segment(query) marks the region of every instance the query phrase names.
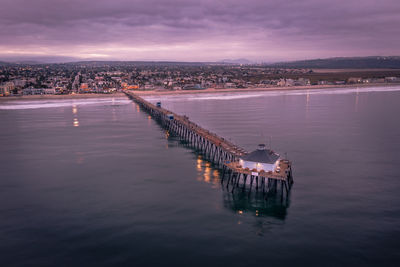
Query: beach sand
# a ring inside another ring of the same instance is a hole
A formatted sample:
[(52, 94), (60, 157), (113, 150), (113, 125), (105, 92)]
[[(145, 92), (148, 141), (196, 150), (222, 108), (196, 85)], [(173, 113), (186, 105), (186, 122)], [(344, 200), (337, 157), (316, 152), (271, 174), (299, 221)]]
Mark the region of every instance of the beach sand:
[(193, 94), (218, 93), (229, 93), (252, 92), (275, 91), (305, 90), (304, 89), (314, 90), (312, 89), (338, 89), (355, 88), (360, 87), (358, 88), (373, 87), (378, 87), (399, 86), (400, 83), (378, 83), (374, 84), (370, 83), (368, 84), (358, 84), (336, 85), (319, 85), (303, 86), (281, 87), (256, 88), (230, 89), (218, 89), (210, 88), (202, 90), (179, 90), (175, 91), (163, 90), (143, 91), (135, 90), (134, 92), (138, 95), (142, 96), (153, 95), (170, 95)]
[[(170, 95), (193, 94), (227, 93), (239, 93), (271, 91), (282, 91), (301, 90), (308, 89), (306, 90), (321, 89), (340, 89), (353, 88), (378, 87), (399, 86), (400, 83), (381, 83), (373, 84), (372, 83), (368, 84), (326, 85), (299, 86), (287, 87), (274, 87), (262, 88), (224, 89), (218, 89), (210, 88), (202, 90), (179, 90), (175, 91), (165, 90), (152, 90), (146, 91), (134, 90), (135, 94), (142, 96), (161, 95)], [(109, 94), (81, 94), (59, 95), (34, 95), (14, 96), (0, 97), (0, 102), (4, 101), (19, 100), (33, 100), (56, 99), (78, 99), (97, 98), (120, 97), (127, 97), (122, 91), (117, 93)]]
[(23, 100), (38, 100), (59, 99), (82, 99), (99, 98), (120, 97), (126, 97), (125, 93), (119, 92), (118, 93), (108, 94), (80, 94), (58, 95), (30, 95), (16, 96), (12, 96), (0, 97), (0, 102), (2, 101)]

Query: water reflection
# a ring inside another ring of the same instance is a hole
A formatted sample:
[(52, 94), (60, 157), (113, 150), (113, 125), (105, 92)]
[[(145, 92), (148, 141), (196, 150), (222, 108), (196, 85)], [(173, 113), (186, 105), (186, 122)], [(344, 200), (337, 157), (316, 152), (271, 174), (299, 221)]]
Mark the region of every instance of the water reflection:
[(306, 92), (306, 113), (305, 115), (307, 119), (309, 118), (309, 114), (310, 102), (310, 94), (308, 89)]
[(209, 162), (205, 162), (204, 178), (204, 181), (208, 183), (210, 183), (210, 179), (211, 181), (210, 177), (211, 177), (210, 175), (211, 171), (210, 164)]
[(210, 162), (205, 160), (199, 155), (197, 157), (196, 168), (198, 175), (197, 180), (202, 181), (213, 184), (214, 187), (219, 186), (220, 180), (221, 180), (220, 176), (220, 172), (216, 169), (213, 168), (211, 163)]
[(73, 121), (73, 126), (75, 127), (79, 127), (79, 122), (77, 118), (74, 118)]
[(84, 163), (85, 158), (84, 157), (84, 153), (82, 152), (77, 152), (75, 153), (76, 157), (76, 162), (77, 164), (81, 164)]
[(112, 121), (115, 121), (113, 122), (117, 121), (116, 110), (115, 106), (118, 106), (115, 101), (115, 98), (112, 98), (112, 106), (111, 104), (112, 110)]
[(224, 190), (223, 197), (223, 203), (224, 207), (229, 209), (240, 215), (244, 215), (249, 214), (253, 216), (260, 217), (272, 217), (283, 221), (286, 217), (289, 204), (288, 202), (281, 202), (279, 198), (270, 198), (266, 199), (264, 194), (261, 192), (255, 192), (251, 194), (241, 191), (228, 191)]
[(79, 127), (78, 113), (78, 109), (76, 104), (73, 104), (72, 107), (72, 112), (74, 117), (73, 120), (73, 126), (75, 127)]
[(201, 173), (202, 171), (202, 166), (203, 160), (202, 162), (201, 156), (198, 156), (197, 161), (197, 166), (196, 164), (197, 171)]
[(215, 185), (219, 183), (220, 179), (220, 175), (219, 171), (215, 169), (214, 171), (213, 169), (213, 184)]
[(359, 91), (357, 86), (357, 89), (355, 97), (355, 110), (356, 114), (358, 111), (358, 107), (359, 103), (358, 105), (359, 101)]

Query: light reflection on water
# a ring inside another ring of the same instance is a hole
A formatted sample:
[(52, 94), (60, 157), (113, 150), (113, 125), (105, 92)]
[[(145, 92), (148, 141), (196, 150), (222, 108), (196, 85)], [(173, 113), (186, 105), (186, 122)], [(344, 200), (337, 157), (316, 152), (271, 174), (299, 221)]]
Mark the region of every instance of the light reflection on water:
[(201, 155), (197, 155), (196, 165), (196, 169), (198, 173), (198, 175), (197, 180), (212, 184), (214, 188), (218, 188), (221, 180), (219, 170), (215, 169), (209, 161), (203, 159)]
[(74, 118), (73, 122), (73, 126), (75, 127), (79, 127), (79, 123), (78, 118)]
[(72, 107), (72, 112), (74, 117), (73, 120), (73, 126), (75, 127), (79, 127), (78, 114), (78, 108), (76, 104), (73, 104)]

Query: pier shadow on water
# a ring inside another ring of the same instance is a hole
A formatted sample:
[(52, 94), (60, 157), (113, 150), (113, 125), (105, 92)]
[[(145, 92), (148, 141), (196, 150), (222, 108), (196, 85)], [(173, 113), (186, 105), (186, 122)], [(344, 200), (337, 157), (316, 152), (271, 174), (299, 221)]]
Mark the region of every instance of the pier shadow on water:
[(246, 179), (242, 176), (238, 177), (233, 176), (220, 165), (213, 163), (206, 153), (194, 147), (188, 142), (178, 136), (170, 134), (167, 130), (165, 135), (170, 145), (181, 147), (191, 150), (194, 158), (196, 158), (196, 168), (199, 174), (198, 180), (211, 184), (212, 187), (219, 188), (222, 192), (223, 207), (238, 214), (249, 214), (258, 217), (268, 217), (280, 220), (285, 220), (290, 203), (290, 190), (288, 195), (284, 194), (282, 185), (272, 179), (270, 183), (263, 184), (261, 181)]
[(240, 214), (245, 213), (260, 217), (272, 217), (281, 220), (285, 220), (287, 214), (287, 210), (289, 206), (289, 202), (281, 202), (279, 198), (273, 198), (265, 199), (265, 197), (262, 193), (258, 192), (253, 194), (249, 194), (246, 192), (239, 192), (241, 191), (232, 192), (224, 190), (223, 195), (223, 203), (224, 207), (233, 211)]

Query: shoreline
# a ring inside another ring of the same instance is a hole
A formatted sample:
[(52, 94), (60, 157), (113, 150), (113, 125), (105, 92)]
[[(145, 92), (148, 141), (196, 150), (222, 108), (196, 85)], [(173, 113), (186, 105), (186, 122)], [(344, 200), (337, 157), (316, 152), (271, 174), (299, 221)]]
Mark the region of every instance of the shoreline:
[(120, 92), (116, 92), (118, 93), (106, 94), (79, 94), (57, 95), (30, 95), (14, 96), (10, 96), (0, 97), (0, 102), (6, 101), (25, 100), (50, 100), (55, 99), (53, 100), (64, 99), (84, 99), (99, 98), (120, 97), (126, 97), (125, 93)]
[(190, 90), (168, 91), (161, 90), (143, 91), (134, 91), (134, 93), (140, 96), (149, 96), (156, 95), (154, 96), (165, 95), (171, 95), (194, 94), (221, 93), (228, 93), (255, 92), (278, 91), (291, 91), (309, 89), (307, 90), (324, 89), (343, 89), (347, 88), (368, 87), (380, 87), (399, 86), (400, 83), (387, 83), (383, 84), (379, 83), (374, 84), (372, 83), (370, 84), (359, 84), (337, 85), (321, 85), (303, 86), (281, 87), (256, 88), (251, 88), (235, 89), (231, 88), (227, 89), (219, 89), (209, 88), (201, 90)]
[[(174, 95), (197, 94), (230, 93), (240, 93), (257, 92), (280, 91), (310, 90), (323, 89), (341, 89), (363, 87), (361, 88), (376, 87), (381, 87), (400, 86), (400, 83), (373, 83), (369, 84), (359, 84), (337, 85), (321, 85), (303, 86), (281, 87), (255, 88), (246, 88), (236, 89), (232, 88), (226, 89), (219, 89), (209, 88), (201, 90), (186, 90), (172, 91), (166, 90), (132, 91), (139, 96), (151, 96)], [(20, 100), (47, 100), (70, 99), (84, 99), (99, 98), (122, 97), (127, 97), (123, 91), (111, 94), (80, 94), (58, 95), (34, 95), (12, 96), (0, 97), (0, 102)]]

